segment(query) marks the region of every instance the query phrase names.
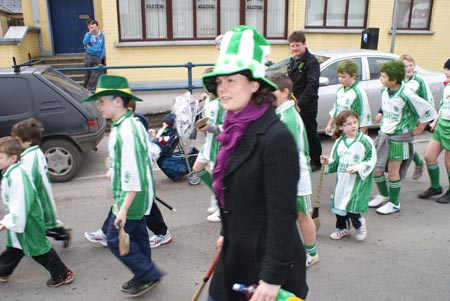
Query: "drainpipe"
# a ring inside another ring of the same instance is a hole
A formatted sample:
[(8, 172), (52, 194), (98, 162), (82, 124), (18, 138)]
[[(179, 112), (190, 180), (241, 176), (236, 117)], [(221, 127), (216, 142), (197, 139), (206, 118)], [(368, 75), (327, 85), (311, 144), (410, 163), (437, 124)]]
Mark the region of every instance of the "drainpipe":
[(393, 53), (394, 53), (395, 44), (396, 36), (397, 25), (398, 13), (398, 0), (394, 0), (394, 8), (392, 21), (391, 40), (391, 45), (390, 52)]

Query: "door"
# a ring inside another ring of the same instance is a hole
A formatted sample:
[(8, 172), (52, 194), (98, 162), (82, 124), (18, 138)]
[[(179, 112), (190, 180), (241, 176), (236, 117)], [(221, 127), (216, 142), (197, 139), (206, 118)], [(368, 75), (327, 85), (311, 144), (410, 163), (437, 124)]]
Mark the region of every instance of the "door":
[(87, 29), (86, 20), (94, 18), (93, 0), (50, 0), (49, 5), (55, 53), (57, 54), (64, 53), (77, 53), (84, 52), (82, 41)]

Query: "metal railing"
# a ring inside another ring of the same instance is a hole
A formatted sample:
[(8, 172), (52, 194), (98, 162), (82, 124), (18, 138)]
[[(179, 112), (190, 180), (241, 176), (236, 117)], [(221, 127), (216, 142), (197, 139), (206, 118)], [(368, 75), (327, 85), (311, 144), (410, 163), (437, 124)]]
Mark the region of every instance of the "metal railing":
[[(202, 89), (204, 86), (194, 84), (192, 72), (193, 68), (198, 67), (210, 67), (215, 65), (213, 64), (204, 63), (200, 64), (195, 64), (191, 62), (187, 62), (186, 64), (178, 64), (156, 65), (127, 66), (106, 66), (101, 64), (96, 67), (89, 67), (67, 68), (57, 68), (58, 71), (72, 71), (99, 70), (100, 75), (105, 74), (105, 70), (120, 69), (140, 69), (147, 68), (151, 69), (160, 68), (187, 68), (187, 85), (174, 85), (169, 84), (177, 81), (167, 81), (168, 85), (163, 85), (162, 82), (154, 82), (157, 86), (149, 87), (145, 87), (133, 86), (133, 83), (129, 83), (134, 91), (151, 91), (174, 90), (188, 90), (191, 94), (194, 89)], [(270, 66), (274, 63), (271, 61), (266, 62), (266, 66)]]
[[(175, 81), (167, 81), (167, 85), (161, 83), (163, 82), (154, 82), (160, 85), (159, 86), (149, 87), (143, 87), (135, 86), (131, 88), (135, 91), (150, 91), (173, 90), (187, 90), (192, 93), (193, 89), (200, 89), (204, 86), (194, 84), (192, 72), (193, 68), (198, 67), (209, 67), (215, 65), (206, 63), (202, 64), (195, 64), (191, 62), (187, 62), (186, 64), (178, 64), (156, 65), (125, 66), (106, 66), (101, 64), (96, 67), (88, 67), (66, 68), (57, 68), (57, 70), (62, 72), (67, 71), (76, 71), (95, 70), (99, 71), (100, 75), (105, 74), (105, 70), (120, 69), (142, 69), (147, 68), (151, 69), (160, 68), (187, 68), (187, 85), (169, 84), (172, 82), (177, 82)], [(130, 84), (132, 87), (133, 85), (131, 82)]]

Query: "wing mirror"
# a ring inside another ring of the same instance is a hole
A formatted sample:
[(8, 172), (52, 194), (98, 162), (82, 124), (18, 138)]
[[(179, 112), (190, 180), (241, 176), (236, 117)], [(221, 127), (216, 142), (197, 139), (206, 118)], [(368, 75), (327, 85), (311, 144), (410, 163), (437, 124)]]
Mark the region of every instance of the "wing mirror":
[(319, 80), (319, 86), (328, 86), (329, 84), (329, 79), (326, 77), (320, 77)]

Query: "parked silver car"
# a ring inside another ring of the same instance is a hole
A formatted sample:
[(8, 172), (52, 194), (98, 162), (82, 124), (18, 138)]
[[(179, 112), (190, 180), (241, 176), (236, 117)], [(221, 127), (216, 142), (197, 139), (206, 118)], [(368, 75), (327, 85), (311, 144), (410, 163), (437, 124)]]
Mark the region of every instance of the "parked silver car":
[[(366, 91), (368, 96), (372, 117), (373, 119), (380, 108), (381, 102), (381, 97), (380, 66), (385, 62), (398, 59), (398, 55), (371, 50), (355, 49), (328, 49), (326, 50), (316, 50), (312, 52), (320, 62), (321, 75), (320, 80), (318, 112), (318, 117), (317, 119), (319, 132), (323, 133), (329, 119), (329, 112), (332, 107), (335, 100), (336, 92), (339, 85), (336, 69), (342, 60), (347, 59), (352, 59), (358, 64), (358, 74), (357, 79)], [(443, 73), (427, 71), (416, 65), (416, 71), (429, 83), (435, 103), (435, 108), (438, 109), (444, 85), (443, 82), (445, 79)], [(266, 77), (276, 72), (286, 73), (290, 57), (283, 59), (267, 68), (266, 73)], [(373, 120), (374, 127), (378, 127)]]

